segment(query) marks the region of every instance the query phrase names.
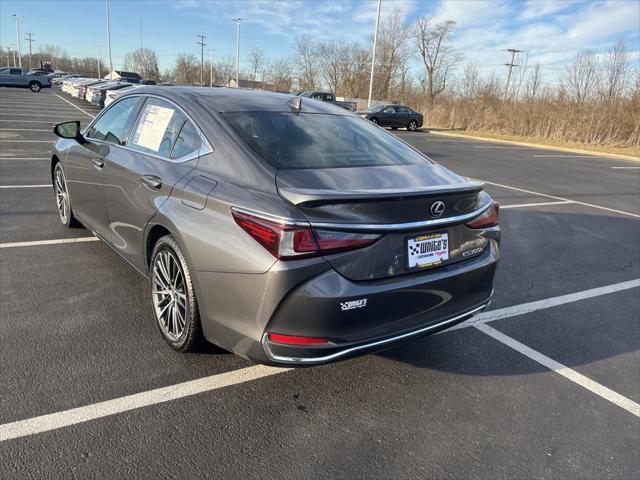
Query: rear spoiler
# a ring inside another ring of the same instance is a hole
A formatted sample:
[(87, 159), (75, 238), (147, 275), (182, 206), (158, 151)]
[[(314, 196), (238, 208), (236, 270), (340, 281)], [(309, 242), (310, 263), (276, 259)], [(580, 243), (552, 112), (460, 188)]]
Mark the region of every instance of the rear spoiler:
[(446, 195), (466, 192), (470, 193), (483, 191), (484, 183), (468, 181), (463, 183), (422, 187), (390, 189), (382, 189), (368, 190), (364, 189), (350, 190), (310, 189), (284, 187), (279, 189), (280, 195), (289, 202), (297, 206), (311, 207), (326, 204), (338, 203), (369, 202), (378, 201), (387, 199), (408, 198), (436, 195)]

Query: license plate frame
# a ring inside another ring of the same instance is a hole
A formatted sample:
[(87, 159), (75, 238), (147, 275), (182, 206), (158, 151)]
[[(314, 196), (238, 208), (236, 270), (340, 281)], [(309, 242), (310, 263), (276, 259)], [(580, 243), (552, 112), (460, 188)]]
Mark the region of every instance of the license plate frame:
[[(450, 252), (449, 235), (447, 231), (442, 231), (438, 232), (433, 232), (414, 235), (405, 239), (405, 247), (407, 262), (406, 262), (408, 270), (415, 270), (433, 268), (442, 264), (448, 260), (450, 256)], [(429, 242), (440, 241), (445, 244), (435, 249), (429, 248)], [(411, 249), (420, 248), (422, 244), (427, 245), (426, 250), (430, 250), (421, 253)], [(422, 262), (418, 257), (422, 256)]]

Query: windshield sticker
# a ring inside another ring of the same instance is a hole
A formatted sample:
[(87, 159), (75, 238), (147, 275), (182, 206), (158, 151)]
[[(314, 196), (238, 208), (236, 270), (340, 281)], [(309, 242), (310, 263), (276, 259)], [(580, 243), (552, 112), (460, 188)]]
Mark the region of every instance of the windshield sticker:
[(133, 143), (156, 152), (158, 152), (169, 123), (174, 113), (174, 109), (151, 105), (147, 105), (143, 113), (134, 137)]

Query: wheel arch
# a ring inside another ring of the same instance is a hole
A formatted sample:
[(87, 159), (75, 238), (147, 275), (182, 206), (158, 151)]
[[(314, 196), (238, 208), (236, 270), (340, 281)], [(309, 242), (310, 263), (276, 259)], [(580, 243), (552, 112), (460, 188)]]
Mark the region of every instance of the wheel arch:
[(55, 154), (53, 154), (51, 159), (50, 166), (50, 170), (52, 181), (53, 179), (54, 171), (56, 164), (60, 162), (60, 161), (59, 157)]
[(168, 228), (161, 224), (154, 224), (149, 230), (146, 237), (145, 242), (145, 255), (147, 274), (150, 270), (150, 266), (152, 253), (155, 246), (159, 239), (167, 235), (175, 236)]

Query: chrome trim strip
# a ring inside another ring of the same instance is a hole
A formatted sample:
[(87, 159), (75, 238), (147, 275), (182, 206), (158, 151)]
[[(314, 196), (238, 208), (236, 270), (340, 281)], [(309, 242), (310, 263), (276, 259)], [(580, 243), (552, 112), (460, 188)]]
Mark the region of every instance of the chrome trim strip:
[(337, 223), (315, 222), (311, 223), (312, 227), (317, 228), (336, 230), (363, 231), (370, 231), (381, 232), (388, 231), (409, 230), (457, 223), (466, 221), (476, 217), (483, 213), (491, 206), (491, 202), (488, 202), (478, 209), (469, 213), (456, 216), (413, 222), (393, 224), (353, 224)]
[(481, 311), (487, 307), (490, 301), (467, 312), (435, 324), (410, 332), (381, 340), (359, 345), (345, 349), (323, 357), (306, 358), (300, 357), (293, 357), (274, 355), (270, 349), (267, 340), (267, 332), (263, 334), (261, 342), (267, 358), (271, 360), (283, 363), (298, 364), (298, 365), (307, 364), (321, 363), (333, 360), (357, 351), (373, 348), (417, 335), (422, 334), (473, 315)]
[(310, 222), (299, 220), (295, 220), (266, 213), (238, 207), (231, 207), (231, 209), (243, 213), (264, 218), (283, 225), (299, 226), (333, 230), (386, 232), (417, 229), (421, 228), (445, 225), (462, 222), (472, 219), (482, 214), (491, 206), (491, 201), (487, 203), (475, 211), (453, 217), (449, 217), (415, 222), (392, 224), (364, 224), (342, 223)]

